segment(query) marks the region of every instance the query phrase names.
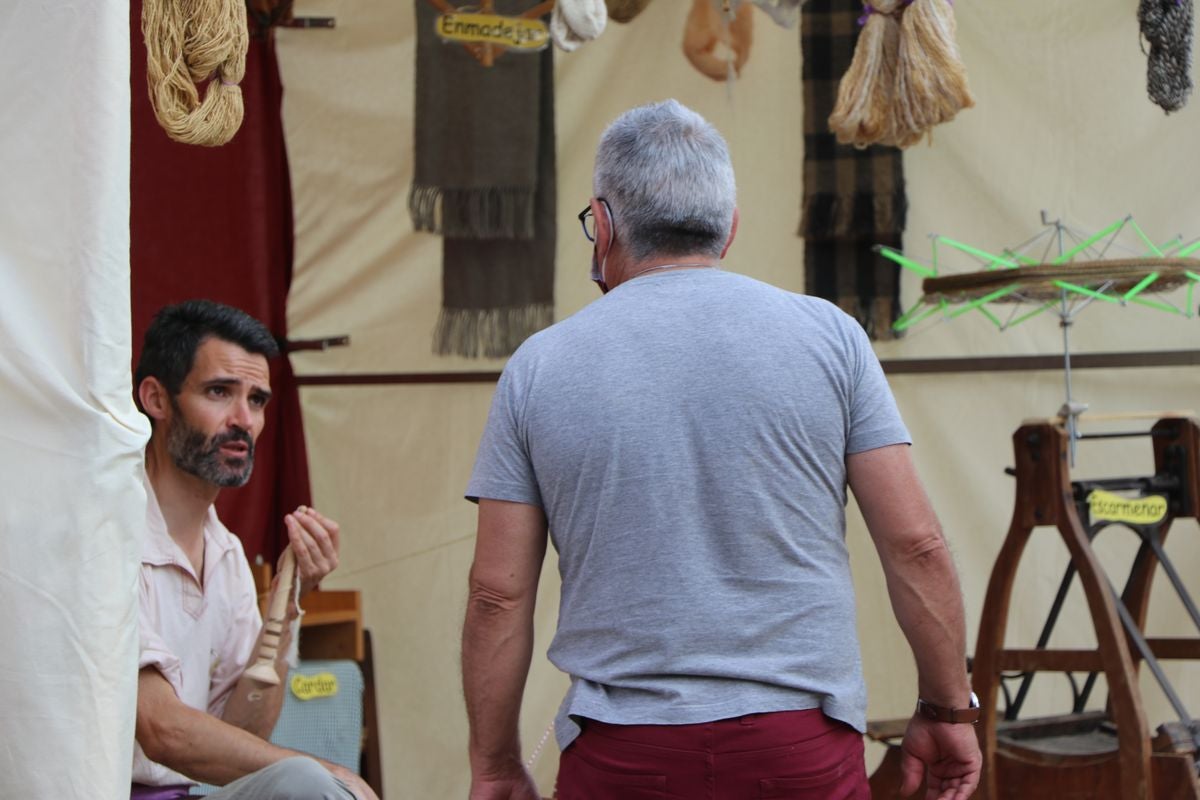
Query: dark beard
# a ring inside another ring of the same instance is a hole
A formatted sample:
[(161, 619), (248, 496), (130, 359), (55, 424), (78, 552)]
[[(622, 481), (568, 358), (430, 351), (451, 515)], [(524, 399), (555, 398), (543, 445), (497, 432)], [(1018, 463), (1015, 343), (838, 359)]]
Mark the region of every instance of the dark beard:
[[(254, 457), (254, 443), (248, 431), (235, 429), (207, 439), (203, 433), (193, 428), (177, 413), (168, 433), (167, 444), (168, 453), (177, 467), (186, 472), (222, 488), (234, 488), (242, 486), (248, 481), (252, 473)], [(219, 449), (229, 442), (244, 442), (248, 448), (246, 457), (229, 462), (223, 459)]]

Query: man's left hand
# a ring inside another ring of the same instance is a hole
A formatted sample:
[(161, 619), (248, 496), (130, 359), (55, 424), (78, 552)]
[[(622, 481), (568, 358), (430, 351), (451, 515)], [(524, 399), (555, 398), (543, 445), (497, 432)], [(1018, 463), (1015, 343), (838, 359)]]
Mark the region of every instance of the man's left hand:
[(469, 800), (543, 800), (534, 781), (527, 769), (521, 767), (520, 771), (502, 776), (485, 777), (473, 776), (469, 792)]
[(316, 587), (320, 581), (337, 567), (340, 529), (338, 523), (326, 517), (311, 507), (301, 506), (293, 513), (285, 515), (284, 519), (293, 553), (300, 582), (300, 591), (302, 595)]
[(901, 773), (903, 778), (901, 794), (907, 797), (916, 791), (923, 778), (926, 785), (925, 800), (965, 800), (973, 794), (979, 783), (982, 759), (975, 731), (972, 725), (931, 721), (915, 713), (909, 723), (902, 745)]

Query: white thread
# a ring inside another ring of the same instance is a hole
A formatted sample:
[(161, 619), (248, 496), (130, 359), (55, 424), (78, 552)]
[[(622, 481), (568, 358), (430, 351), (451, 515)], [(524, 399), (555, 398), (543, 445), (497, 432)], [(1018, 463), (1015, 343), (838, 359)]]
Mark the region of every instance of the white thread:
[(552, 719), (549, 725), (544, 732), (540, 740), (527, 760), (525, 765), (527, 769), (531, 770), (536, 762), (549, 736), (554, 728), (554, 722)]
[(299, 665), (299, 644), (301, 620), (305, 613), (299, 602), (301, 588), (299, 570), (295, 569), (293, 573), (293, 588), (295, 596), (295, 602), (298, 613), (296, 617), (290, 624), (290, 645), (285, 659), (290, 669), (297, 669)]

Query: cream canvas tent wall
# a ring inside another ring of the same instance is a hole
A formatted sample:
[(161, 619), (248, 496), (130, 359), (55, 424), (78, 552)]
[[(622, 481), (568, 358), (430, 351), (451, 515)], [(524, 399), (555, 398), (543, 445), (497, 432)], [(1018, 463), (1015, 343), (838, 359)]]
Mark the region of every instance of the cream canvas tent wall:
[[(1200, 235), (1196, 160), (1189, 155), (1200, 121), (1195, 105), (1168, 117), (1148, 100), (1134, 7), (1112, 0), (1081, 5), (1017, 0), (1005, 4), (958, 3), (959, 41), (978, 104), (904, 156), (910, 204), (906, 250), (927, 254), (926, 234), (939, 233), (999, 250), (1041, 231), (1040, 211), (1093, 231), (1130, 212), (1156, 237)], [(303, 399), (316, 500), (346, 523), (346, 559), (333, 585), (363, 589), (366, 620), (376, 636), (387, 789), (402, 796), (451, 797), (466, 794), (465, 725), (458, 681), (458, 631), (473, 540), (474, 508), (460, 499), (493, 387), (481, 384), (307, 387)], [(409, 373), (497, 369), (502, 363), (436, 358), (429, 343), (440, 297), (440, 246), (435, 236), (413, 233), (404, 205), (411, 173), (414, 34), (411, 4), (302, 2), (296, 13), (337, 16), (336, 30), (281, 31), (279, 40), (296, 207), (297, 262), (288, 322), (296, 337), (350, 333), (351, 348), (295, 357), (298, 374)], [(611, 23), (601, 38), (571, 54), (556, 53), (559, 231), (556, 293), (559, 319), (596, 296), (586, 276), (590, 251), (573, 218), (589, 197), (593, 149), (603, 126), (632, 105), (674, 96), (712, 120), (729, 140), (738, 177), (742, 226), (726, 266), (789, 289), (802, 290), (803, 243), (797, 236), (802, 150), (798, 35), (758, 14), (750, 61), (732, 88), (711, 82), (689, 67), (679, 48), (688, 4), (659, 0), (627, 26)], [(986, 581), (1012, 512), (1011, 434), (1024, 418), (1054, 414), (1063, 401), (1062, 374), (1050, 372), (897, 375), (891, 382), (916, 441), (914, 451), (962, 570), (972, 643)], [(848, 531), (857, 579), (871, 717), (906, 716), (914, 702), (915, 682), (905, 644), (890, 614), (880, 572), (860, 521)], [(1061, 333), (1050, 316), (1000, 334), (976, 314), (877, 347), (881, 359), (1062, 353)], [(1077, 370), (1073, 393), (1099, 410), (1195, 408), (1200, 401), (1196, 369)], [(1197, 348), (1200, 323), (1141, 309), (1087, 309), (1072, 330), (1076, 352)], [(533, 753), (567, 684), (543, 656), (554, 627), (557, 577), (550, 559), (539, 598), (536, 650), (521, 723), (525, 752)], [(1061, 547), (1047, 540), (1037, 571), (1021, 577), (1031, 612), (1014, 620), (1014, 635), (1032, 642), (1066, 559)], [(1147, 445), (1091, 444), (1080, 467), (1099, 474), (1152, 469)], [(551, 794), (555, 762), (552, 739), (534, 769), (544, 794)], [(1197, 567), (1196, 537), (1180, 535), (1171, 543), (1185, 572)], [(1047, 679), (1043, 707), (1062, 707), (1065, 689)], [(1178, 606), (1159, 603), (1168, 628), (1187, 624)], [(917, 297), (916, 279), (905, 279), (904, 303)], [(1198, 685), (1175, 664), (1176, 685)], [(1076, 631), (1087, 617), (1077, 605), (1069, 627)], [(1110, 555), (1115, 564), (1133, 548), (1125, 542)], [(1160, 722), (1168, 710), (1159, 704), (1149, 716)]]
[[(1199, 165), (1191, 153), (1200, 124), (1195, 103), (1169, 118), (1148, 101), (1133, 6), (1114, 0), (1080, 4), (1012, 0), (1003, 4), (958, 2), (959, 40), (978, 105), (904, 156), (910, 201), (906, 250), (920, 252), (931, 232), (998, 249), (1021, 241), (1040, 230), (1039, 210), (1091, 230), (1131, 212), (1156, 239), (1200, 236)], [(363, 590), (366, 623), (374, 633), (387, 796), (445, 798), (466, 796), (466, 729), (458, 678), (458, 636), (473, 538), (474, 508), (461, 499), (493, 387), (482, 383), (310, 387), (302, 391), (315, 504), (344, 524), (343, 564), (327, 586)], [(296, 261), (288, 328), (296, 339), (349, 333), (352, 347), (293, 356), (299, 375), (497, 370), (503, 362), (436, 358), (429, 345), (440, 292), (440, 248), (435, 236), (414, 233), (404, 204), (411, 175), (414, 35), (412, 2), (297, 0), (296, 14), (336, 16), (337, 28), (278, 32), (296, 216)], [(699, 110), (726, 134), (738, 176), (742, 227), (726, 267), (796, 291), (802, 288), (803, 242), (796, 237), (802, 151), (798, 35), (758, 16), (750, 61), (733, 87), (713, 83), (690, 68), (679, 50), (686, 3), (658, 0), (629, 26), (612, 25), (599, 41), (556, 58), (559, 230), (556, 294), (560, 319), (585, 305), (596, 291), (586, 279), (589, 252), (573, 217), (589, 196), (593, 147), (603, 126), (630, 106), (671, 96)], [(1011, 513), (1011, 433), (1023, 418), (1052, 415), (1063, 401), (1062, 375), (1046, 372), (898, 375), (890, 381), (916, 441), (914, 453), (960, 566), (973, 646), (984, 585)], [(915, 697), (914, 675), (862, 523), (852, 514), (849, 529), (872, 718), (907, 715)], [(33, 78), (16, 55), (54, 44), (59, 57), (38, 59), (38, 76), (120, 75), (102, 37), (53, 27), (43, 4), (20, 3), (21, 20), (5, 7), (4, 42), (25, 42), (24, 50), (6, 50), (6, 97), (23, 97)], [(968, 316), (877, 347), (882, 359), (1061, 353), (1061, 332), (1049, 317), (1000, 334), (982, 319)], [(1194, 367), (1079, 371), (1074, 377), (1074, 394), (1099, 410), (1198, 408), (1200, 380)], [(1197, 350), (1200, 322), (1133, 309), (1095, 307), (1071, 331), (1076, 352)], [(95, 568), (92, 552), (54, 544), (75, 519), (50, 522), (32, 506), (18, 514), (5, 502), (3, 576), (33, 569), (58, 551), (72, 554), (56, 568), (77, 579)], [(532, 753), (546, 729), (567, 682), (543, 657), (554, 628), (557, 576), (551, 559), (546, 566), (539, 601), (536, 650), (521, 723), (525, 752)], [(69, 742), (57, 728), (33, 729), (9, 716), (9, 698), (39, 667), (28, 655), (68, 636), (62, 619), (31, 632), (10, 613), (1, 625), (9, 654), (3, 664), (3, 741)], [(1016, 619), (1013, 636), (1031, 642), (1066, 560), (1061, 548), (1047, 540), (1018, 580), (1030, 609)], [(1087, 446), (1080, 469), (1094, 474), (1146, 472), (1151, 466), (1146, 448), (1119, 442)], [(104, 585), (129, 588), (134, 554), (108, 517), (97, 528), (114, 538), (104, 553)], [(116, 742), (131, 731), (129, 686), (108, 705), (86, 709)], [(116, 330), (129, 323), (120, 307), (104, 316), (105, 330), (75, 316), (61, 318), (61, 328), (125, 347)], [(29, 758), (15, 758), (0, 779), (0, 796), (36, 783), (48, 770)], [(113, 606), (89, 606), (129, 655), (129, 594)], [(94, 88), (89, 140), (127, 106), (119, 94)], [(1196, 575), (1200, 554), (1193, 528), (1170, 543), (1181, 572)], [(1157, 597), (1152, 612), (1161, 635), (1187, 629), (1179, 607)], [(1193, 708), (1200, 698), (1193, 664), (1167, 667)], [(38, 229), (6, 225), (2, 253), (44, 239)], [(1047, 681), (1033, 698), (1037, 709), (1061, 708), (1066, 687)], [(556, 756), (550, 743), (534, 768), (544, 794), (552, 790)], [(1088, 641), (1086, 616), (1077, 603), (1068, 612), (1068, 644)], [(38, 280), (84, 294), (72, 274), (43, 274)], [(113, 787), (124, 751), (109, 753), (99, 770)], [(9, 583), (0, 583), (7, 610), (32, 607)], [(1133, 545), (1121, 541), (1103, 554), (1114, 566), (1129, 556)], [(1151, 720), (1165, 719), (1169, 710), (1147, 684)], [(122, 434), (107, 448), (117, 460), (137, 448)], [(102, 180), (117, 194), (125, 183), (114, 160)], [(113, 421), (140, 432), (125, 406), (114, 406)], [(2, 136), (13, 137), (29, 121), (6, 116)], [(125, 12), (102, 3), (106, 33)], [(5, 411), (10, 420), (16, 378), (5, 377)], [(23, 174), (29, 186), (48, 173), (32, 162)], [(104, 380), (128, 379), (115, 355)], [(3, 197), (11, 206), (18, 183), (5, 179)], [(24, 451), (7, 449), (6, 461), (15, 471)], [(33, 796), (83, 796), (74, 787)], [(79, 125), (62, 104), (61, 129)], [(911, 303), (919, 289), (909, 277), (903, 295)], [(70, 458), (35, 468), (49, 476)], [(56, 694), (76, 712), (82, 698)], [(70, 514), (96, 513), (79, 501)], [(13, 304), (4, 298), (6, 335)]]

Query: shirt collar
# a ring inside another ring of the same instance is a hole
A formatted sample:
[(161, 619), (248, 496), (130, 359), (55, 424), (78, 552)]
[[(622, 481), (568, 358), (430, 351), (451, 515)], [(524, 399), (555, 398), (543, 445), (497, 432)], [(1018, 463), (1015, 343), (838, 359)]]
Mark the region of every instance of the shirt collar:
[[(143, 549), (142, 562), (156, 566), (174, 564), (195, 575), (190, 560), (170, 535), (152, 484), (147, 474), (143, 471), (143, 480), (147, 495), (147, 538)], [(214, 505), (209, 505), (203, 528), (205, 543), (205, 560), (214, 564), (236, 548), (233, 536), (219, 520)]]

